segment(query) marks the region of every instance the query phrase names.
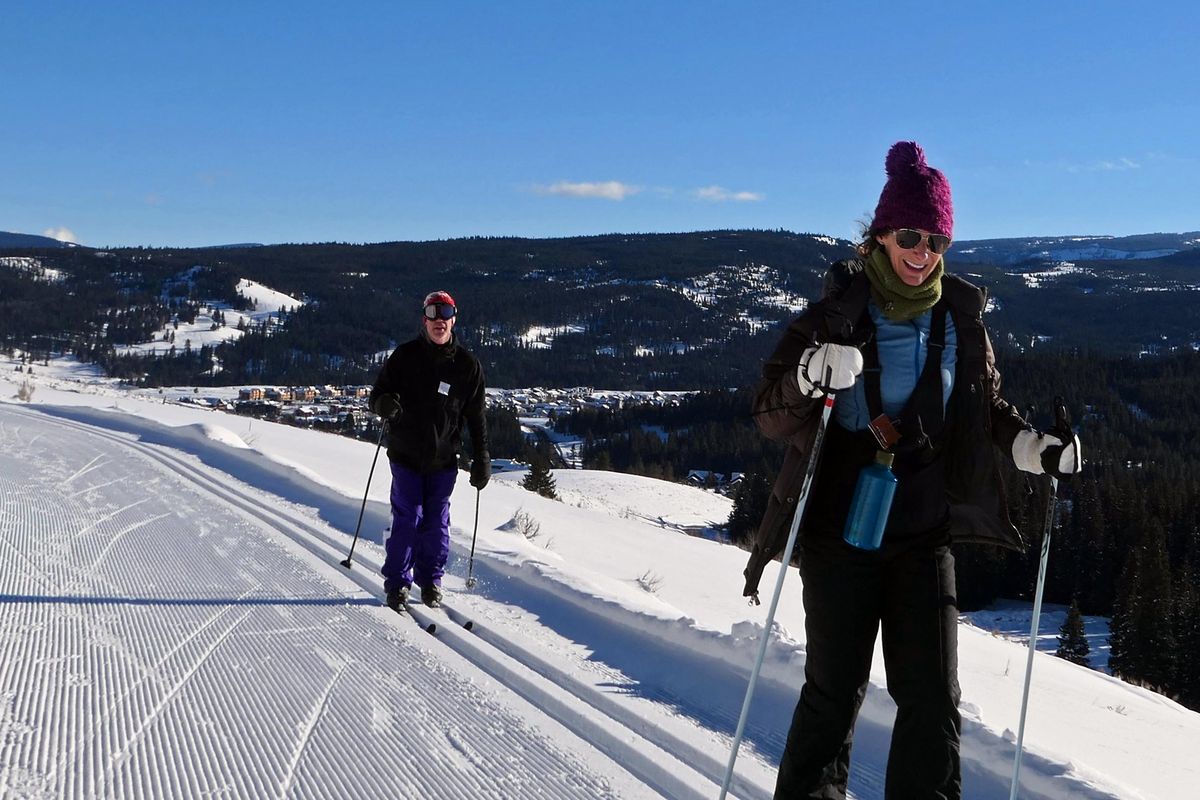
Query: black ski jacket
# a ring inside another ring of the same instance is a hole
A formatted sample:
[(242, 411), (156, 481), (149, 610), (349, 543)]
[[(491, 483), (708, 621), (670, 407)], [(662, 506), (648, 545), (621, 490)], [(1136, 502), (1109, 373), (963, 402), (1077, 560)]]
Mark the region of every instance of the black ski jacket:
[[(945, 449), (947, 489), (952, 541), (994, 544), (1022, 551), (1026, 544), (1009, 520), (997, 458), (997, 446), (1007, 455), (1018, 432), (1029, 427), (1013, 407), (1000, 396), (1000, 377), (982, 317), (986, 299), (985, 291), (948, 272), (942, 276), (942, 293), (957, 332), (958, 354), (954, 387), (947, 409)], [(754, 401), (754, 417), (763, 435), (789, 444), (746, 566), (744, 596), (756, 595), (764, 567), (780, 555), (785, 545), (824, 402), (801, 395), (795, 372), (803, 351), (814, 344), (833, 343), (863, 346), (874, 326), (861, 324), (868, 319), (869, 283), (861, 260), (847, 260), (833, 265), (826, 280), (825, 296), (791, 324), (764, 367)]]
[(461, 442), (462, 423), (465, 418), (471, 437), (475, 458), (485, 458), (488, 445), (484, 406), (485, 392), (483, 371), (477, 359), (454, 338), (444, 346), (435, 345), (422, 335), (397, 347), (389, 357), (378, 375), (370, 395), (369, 406), (376, 412), (379, 396), (391, 392), (399, 398), (402, 410), (388, 423), (388, 458), (422, 474), (455, 467)]

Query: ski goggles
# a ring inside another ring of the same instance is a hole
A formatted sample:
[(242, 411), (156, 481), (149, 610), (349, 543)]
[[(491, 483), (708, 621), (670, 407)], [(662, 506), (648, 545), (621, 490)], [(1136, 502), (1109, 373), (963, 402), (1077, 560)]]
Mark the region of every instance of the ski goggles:
[(454, 305), (439, 303), (434, 303), (424, 307), (424, 318), (431, 320), (441, 319), (448, 320), (456, 316), (456, 308)]
[(914, 249), (922, 240), (926, 240), (928, 249), (933, 253), (939, 255), (944, 254), (949, 248), (952, 241), (950, 237), (938, 234), (930, 234), (926, 235), (914, 229), (900, 228), (895, 231), (895, 240), (898, 246), (904, 249)]

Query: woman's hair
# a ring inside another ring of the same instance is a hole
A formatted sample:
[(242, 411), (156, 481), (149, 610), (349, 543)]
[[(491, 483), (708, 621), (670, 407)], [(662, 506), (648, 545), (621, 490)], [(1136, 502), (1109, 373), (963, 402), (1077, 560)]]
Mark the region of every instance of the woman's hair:
[(855, 250), (857, 255), (862, 258), (868, 258), (877, 249), (881, 246), (876, 237), (890, 232), (892, 228), (880, 227), (871, 227), (869, 223), (862, 222), (860, 225), (862, 229), (861, 238), (860, 242), (856, 245)]

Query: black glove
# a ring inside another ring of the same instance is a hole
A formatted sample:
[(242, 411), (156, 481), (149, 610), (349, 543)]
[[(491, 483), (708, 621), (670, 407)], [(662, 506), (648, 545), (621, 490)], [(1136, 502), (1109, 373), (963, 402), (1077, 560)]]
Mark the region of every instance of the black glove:
[(490, 479), (491, 471), (490, 458), (487, 451), (483, 451), (474, 457), (471, 466), (469, 484), (480, 491), (487, 485)]
[(384, 419), (390, 419), (399, 414), (402, 410), (401, 404), (397, 395), (393, 393), (385, 393), (378, 397), (375, 404), (375, 410), (378, 415)]

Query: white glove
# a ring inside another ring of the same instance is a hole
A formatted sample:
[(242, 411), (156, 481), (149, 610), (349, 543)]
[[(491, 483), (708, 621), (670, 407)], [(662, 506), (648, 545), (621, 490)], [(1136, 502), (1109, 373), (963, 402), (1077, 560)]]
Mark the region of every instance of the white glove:
[(1020, 470), (1034, 474), (1049, 474), (1056, 478), (1064, 478), (1080, 471), (1083, 463), (1080, 443), (1077, 435), (1072, 435), (1068, 442), (1058, 436), (1029, 429), (1020, 431), (1013, 441), (1012, 452), (1014, 463)]
[(861, 352), (853, 346), (834, 344), (825, 344), (806, 349), (802, 355), (796, 373), (797, 380), (801, 393), (807, 397), (816, 398), (829, 393), (851, 388), (863, 368), (863, 360)]

